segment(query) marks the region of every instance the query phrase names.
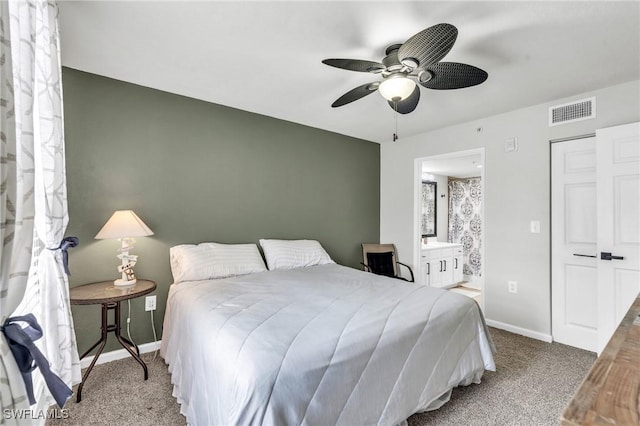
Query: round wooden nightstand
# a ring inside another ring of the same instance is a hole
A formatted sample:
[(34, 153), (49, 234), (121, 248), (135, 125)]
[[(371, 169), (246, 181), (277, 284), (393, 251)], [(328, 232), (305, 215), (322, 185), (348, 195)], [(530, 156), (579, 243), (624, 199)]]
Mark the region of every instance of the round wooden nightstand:
[[(81, 305), (102, 304), (101, 338), (79, 357), (81, 359), (88, 355), (95, 348), (100, 345), (92, 361), (82, 377), (82, 381), (77, 389), (77, 402), (80, 402), (82, 389), (91, 371), (103, 350), (106, 343), (109, 332), (114, 332), (118, 341), (144, 369), (144, 380), (148, 380), (148, 371), (146, 365), (139, 355), (138, 347), (120, 334), (120, 302), (142, 296), (150, 293), (156, 289), (156, 282), (139, 278), (135, 284), (128, 286), (114, 286), (113, 280), (92, 283), (70, 288), (70, 304), (75, 305)], [(108, 314), (109, 310), (114, 310), (114, 323), (108, 324)]]

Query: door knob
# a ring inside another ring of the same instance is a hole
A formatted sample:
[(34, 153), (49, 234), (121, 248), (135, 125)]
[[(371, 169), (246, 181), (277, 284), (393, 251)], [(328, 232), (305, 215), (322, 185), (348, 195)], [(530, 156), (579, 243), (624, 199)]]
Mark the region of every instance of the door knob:
[(615, 256), (613, 255), (609, 252), (601, 252), (600, 260), (623, 260), (624, 258), (625, 257), (619, 256)]

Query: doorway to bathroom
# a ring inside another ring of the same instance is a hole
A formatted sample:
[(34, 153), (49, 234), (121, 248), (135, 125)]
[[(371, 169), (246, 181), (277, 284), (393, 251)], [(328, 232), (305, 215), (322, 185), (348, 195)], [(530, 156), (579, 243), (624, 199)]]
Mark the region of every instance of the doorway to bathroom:
[(476, 149), (420, 158), (415, 160), (414, 235), (414, 263), (416, 272), (416, 282), (426, 285), (447, 289), (473, 298), (484, 308), (484, 231), (484, 179), (485, 169), (484, 148)]

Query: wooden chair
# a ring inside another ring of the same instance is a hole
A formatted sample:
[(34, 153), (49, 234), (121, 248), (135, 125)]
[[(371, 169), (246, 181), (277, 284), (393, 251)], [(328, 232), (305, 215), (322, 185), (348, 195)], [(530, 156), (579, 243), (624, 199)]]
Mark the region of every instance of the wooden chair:
[[(366, 271), (376, 274), (390, 277), (400, 279), (405, 281), (414, 282), (414, 276), (411, 267), (398, 261), (397, 251), (394, 244), (384, 244), (362, 243), (363, 259), (362, 263)], [(403, 277), (400, 273), (400, 265), (407, 268), (411, 276), (410, 280)]]

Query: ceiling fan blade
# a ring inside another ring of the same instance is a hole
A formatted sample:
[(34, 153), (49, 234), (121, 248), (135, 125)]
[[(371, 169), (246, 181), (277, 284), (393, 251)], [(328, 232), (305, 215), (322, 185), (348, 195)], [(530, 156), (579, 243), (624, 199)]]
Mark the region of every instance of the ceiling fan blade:
[(360, 72), (379, 72), (383, 71), (386, 67), (381, 63), (371, 61), (352, 59), (326, 59), (321, 62), (333, 67)]
[(413, 92), (405, 99), (401, 101), (397, 102), (397, 107), (392, 101), (388, 101), (389, 105), (395, 110), (397, 109), (397, 112), (403, 114), (407, 114), (415, 110), (418, 104), (420, 97), (420, 88), (416, 85)]
[(357, 87), (347, 92), (335, 101), (331, 106), (335, 108), (335, 107), (339, 107), (347, 104), (362, 98), (374, 92), (378, 89), (379, 82), (372, 83), (368, 83)]
[(488, 73), (477, 67), (465, 64), (452, 62), (441, 62), (427, 67), (425, 71), (431, 74), (431, 80), (419, 83), (426, 88), (440, 90), (455, 89), (469, 87), (483, 83), (488, 77)]
[(409, 38), (398, 50), (398, 57), (401, 62), (408, 59), (417, 59), (419, 68), (424, 68), (441, 60), (452, 48), (456, 40), (458, 32), (456, 27), (450, 24), (445, 23), (441, 23), (426, 29)]

